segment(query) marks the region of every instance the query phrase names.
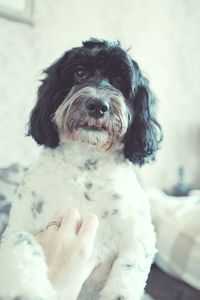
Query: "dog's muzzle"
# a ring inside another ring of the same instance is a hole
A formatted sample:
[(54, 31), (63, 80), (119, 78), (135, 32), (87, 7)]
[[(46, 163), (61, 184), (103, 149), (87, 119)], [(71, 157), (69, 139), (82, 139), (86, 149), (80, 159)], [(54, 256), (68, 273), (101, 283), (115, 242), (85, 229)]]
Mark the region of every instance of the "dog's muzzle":
[(69, 139), (82, 141), (93, 144), (103, 145), (107, 144), (112, 145), (120, 143), (128, 127), (129, 121), (129, 111), (124, 98), (120, 91), (110, 88), (103, 88), (94, 86), (75, 86), (57, 109), (53, 118), (53, 121), (57, 126), (59, 134)]

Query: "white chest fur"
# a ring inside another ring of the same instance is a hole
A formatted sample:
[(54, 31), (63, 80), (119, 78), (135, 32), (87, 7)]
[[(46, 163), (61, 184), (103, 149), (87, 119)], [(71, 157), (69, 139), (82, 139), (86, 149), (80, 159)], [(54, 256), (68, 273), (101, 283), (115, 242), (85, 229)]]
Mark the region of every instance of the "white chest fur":
[[(87, 290), (92, 290), (96, 292), (100, 289), (105, 282), (108, 274), (114, 261), (122, 249), (131, 248), (130, 245), (141, 238), (141, 224), (147, 222), (147, 228), (150, 223), (148, 204), (145, 196), (136, 178), (133, 166), (129, 161), (125, 160), (119, 149), (112, 153), (101, 153), (89, 145), (79, 144), (61, 145), (54, 150), (45, 149), (37, 162), (29, 171), (25, 177), (18, 194), (18, 198), (14, 204), (15, 208), (15, 216), (11, 217), (10, 225), (18, 230), (26, 230), (32, 233), (35, 233), (44, 228), (56, 213), (62, 213), (71, 207), (75, 207), (79, 210), (82, 217), (91, 212), (96, 214), (99, 218), (100, 223), (96, 239), (94, 251), (93, 255), (99, 258), (102, 263), (97, 274), (93, 274), (89, 281), (85, 285), (80, 299), (94, 299), (94, 296)], [(91, 298), (87, 298), (90, 293)]]
[(19, 191), (19, 195), (25, 193), (28, 198), (32, 197), (32, 201), (28, 201), (23, 198), (25, 206), (29, 205), (34, 219), (37, 219), (36, 225), (37, 229), (41, 229), (37, 226), (45, 226), (46, 224), (56, 212), (61, 212), (65, 211), (70, 207), (75, 207), (80, 210), (82, 217), (91, 212), (96, 213), (102, 222), (109, 217), (111, 222), (117, 218), (124, 218), (134, 214), (138, 210), (138, 206), (143, 205), (142, 200), (135, 197), (142, 191), (137, 181), (132, 164), (128, 161), (117, 151), (111, 154), (100, 153), (96, 151), (88, 145), (75, 145), (62, 145), (55, 150), (44, 150), (36, 164), (32, 166), (25, 178)]

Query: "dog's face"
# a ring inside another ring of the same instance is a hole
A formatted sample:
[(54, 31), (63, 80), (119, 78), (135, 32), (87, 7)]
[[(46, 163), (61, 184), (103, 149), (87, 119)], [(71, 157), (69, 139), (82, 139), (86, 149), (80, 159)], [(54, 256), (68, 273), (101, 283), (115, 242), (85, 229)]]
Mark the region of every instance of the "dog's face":
[(53, 118), (53, 122), (55, 123), (59, 133), (60, 139), (71, 139), (89, 143), (106, 150), (113, 148), (122, 141), (132, 118), (132, 106), (129, 102), (130, 95), (132, 88), (132, 81), (134, 78), (132, 63), (124, 51), (118, 47), (96, 47), (92, 48), (84, 47), (72, 50), (67, 56), (67, 58), (61, 66), (61, 75), (64, 86), (68, 88), (66, 96), (57, 109)]
[(75, 48), (67, 52), (54, 64), (45, 71), (47, 76), (40, 88), (38, 94), (38, 101), (32, 112), (29, 127), (29, 132), (39, 144), (54, 148), (58, 145), (60, 141), (70, 140), (79, 141), (91, 144), (106, 151), (111, 151), (119, 144), (124, 143), (124, 153), (127, 158), (136, 163), (142, 164), (147, 160), (154, 158), (154, 154), (158, 147), (161, 135), (160, 128), (152, 114), (152, 110), (155, 102), (148, 86), (148, 82), (142, 75), (137, 63), (131, 59), (129, 55), (120, 46), (118, 42), (116, 44), (94, 39), (83, 43), (83, 47)]

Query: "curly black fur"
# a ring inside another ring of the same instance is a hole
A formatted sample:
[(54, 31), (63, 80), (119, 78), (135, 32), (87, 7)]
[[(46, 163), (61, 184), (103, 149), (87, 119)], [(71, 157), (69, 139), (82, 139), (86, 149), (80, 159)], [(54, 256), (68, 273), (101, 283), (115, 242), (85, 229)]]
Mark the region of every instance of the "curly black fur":
[[(58, 147), (59, 139), (56, 127), (52, 121), (52, 117), (57, 109), (73, 86), (83, 83), (92, 83), (98, 86), (101, 82), (106, 80), (109, 85), (121, 91), (127, 101), (127, 105), (130, 107), (132, 114), (132, 121), (124, 138), (124, 156), (134, 163), (141, 165), (155, 159), (155, 154), (159, 147), (162, 137), (161, 128), (154, 116), (156, 100), (150, 89), (148, 80), (143, 76), (137, 63), (130, 57), (126, 51), (122, 50), (121, 46), (119, 42), (113, 43), (103, 40), (91, 39), (91, 40), (83, 42), (83, 46), (71, 49), (67, 52), (57, 61), (43, 72), (47, 74), (38, 91), (38, 99), (36, 105), (31, 114), (28, 131), (28, 135), (32, 136), (38, 144), (53, 148)], [(74, 71), (83, 66), (87, 70), (88, 74), (86, 79), (77, 78)]]

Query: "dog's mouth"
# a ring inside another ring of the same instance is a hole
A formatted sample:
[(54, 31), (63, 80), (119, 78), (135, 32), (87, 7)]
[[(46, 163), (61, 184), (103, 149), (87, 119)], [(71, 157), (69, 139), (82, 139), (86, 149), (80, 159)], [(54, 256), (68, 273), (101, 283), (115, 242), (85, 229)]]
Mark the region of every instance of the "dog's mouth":
[(81, 128), (88, 131), (106, 131), (107, 129), (105, 125), (101, 122), (99, 120), (91, 119), (85, 122), (80, 124), (79, 127), (80, 128)]

